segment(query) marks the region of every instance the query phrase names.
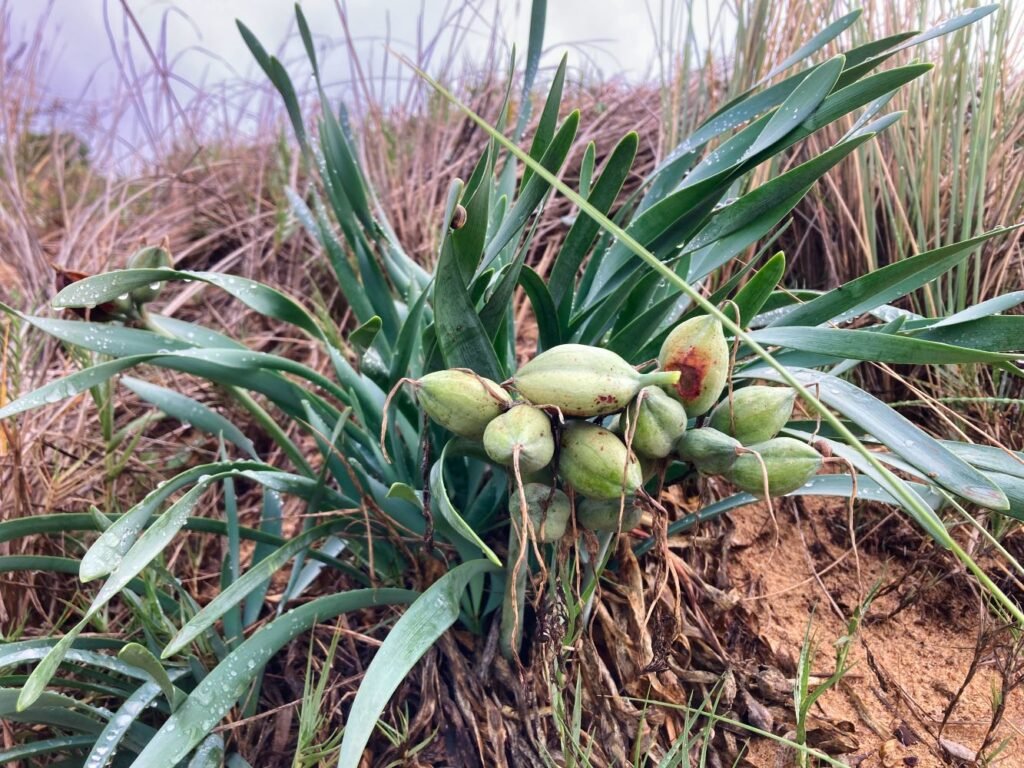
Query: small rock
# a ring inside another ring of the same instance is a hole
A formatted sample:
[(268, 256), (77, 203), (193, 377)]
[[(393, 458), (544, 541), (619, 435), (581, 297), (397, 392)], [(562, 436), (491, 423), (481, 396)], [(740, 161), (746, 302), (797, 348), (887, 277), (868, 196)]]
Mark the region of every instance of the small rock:
[(956, 742), (942, 738), (939, 738), (939, 745), (944, 752), (951, 758), (971, 765), (975, 764), (977, 757), (977, 753), (969, 748)]

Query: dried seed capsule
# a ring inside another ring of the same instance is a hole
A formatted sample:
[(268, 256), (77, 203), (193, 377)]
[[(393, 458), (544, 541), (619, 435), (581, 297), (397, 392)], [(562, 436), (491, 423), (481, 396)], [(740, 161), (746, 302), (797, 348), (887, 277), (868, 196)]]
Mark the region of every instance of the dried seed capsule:
[(779, 437), (749, 447), (751, 452), (740, 454), (725, 477), (742, 490), (763, 498), (765, 491), (765, 476), (767, 476), (769, 496), (781, 496), (796, 490), (809, 480), (822, 466), (822, 457), (814, 448), (793, 438)]
[(540, 409), (527, 405), (517, 405), (494, 419), (486, 427), (483, 437), (484, 448), (490, 458), (497, 463), (512, 468), (517, 451), (520, 472), (533, 473), (547, 466), (553, 457), (555, 447), (549, 417)]
[[(161, 247), (147, 247), (136, 251), (129, 259), (126, 266), (131, 269), (170, 267), (173, 263), (167, 250)], [(154, 283), (149, 285), (136, 288), (129, 293), (136, 304), (143, 304), (155, 299), (162, 289), (164, 283)]]
[(734, 437), (745, 445), (764, 442), (776, 436), (792, 416), (796, 393), (792, 388), (753, 385), (738, 390), (733, 394), (731, 404), (728, 399), (721, 401), (712, 411), (709, 422), (710, 426)]
[[(620, 499), (584, 499), (577, 505), (576, 514), (579, 525), (594, 532), (606, 532), (629, 531), (638, 525), (642, 516), (642, 509), (635, 497), (625, 497), (624, 506), (620, 507)], [(620, 526), (620, 508), (622, 517)]]
[(672, 330), (662, 345), (658, 360), (660, 367), (667, 371), (677, 372), (681, 375), (673, 388), (667, 390), (683, 403), (689, 416), (697, 416), (706, 412), (719, 398), (726, 384), (729, 365), (729, 352), (720, 321), (708, 316), (701, 316), (685, 321)]
[(427, 374), (415, 383), (419, 404), (433, 421), (457, 435), (471, 439), (480, 439), (489, 423), (512, 404), (511, 396), (496, 383), (464, 369), (450, 369)]
[[(563, 491), (538, 483), (527, 483), (523, 487), (529, 517), (537, 539), (542, 542), (551, 543), (559, 541), (565, 533), (571, 512), (571, 505), (568, 497)], [(519, 491), (514, 488), (508, 499), (512, 527), (517, 532), (521, 530), (520, 507), (521, 501)]]
[(738, 440), (710, 427), (705, 427), (688, 431), (678, 443), (676, 447), (677, 455), (685, 461), (691, 462), (704, 474), (722, 474), (730, 469), (738, 457), (738, 452), (742, 447)]
[(562, 431), (559, 469), (560, 477), (576, 491), (584, 496), (596, 499), (613, 499), (635, 493), (642, 485), (641, 467), (635, 457), (631, 457), (626, 447), (617, 435), (603, 428), (585, 421), (574, 421), (568, 423)]
[(672, 386), (678, 379), (678, 374), (662, 371), (640, 373), (614, 352), (596, 347), (576, 344), (565, 344), (549, 349), (522, 366), (513, 379), (516, 389), (526, 398), (535, 404), (556, 406), (567, 416), (589, 417), (609, 414), (623, 409), (645, 385)]
[(628, 427), (633, 430), (631, 447), (641, 456), (652, 458), (663, 458), (669, 455), (679, 439), (686, 431), (687, 415), (684, 406), (658, 387), (649, 386), (642, 389), (636, 398), (627, 409), (624, 417), (619, 418), (617, 432), (627, 438), (627, 421), (636, 427)]

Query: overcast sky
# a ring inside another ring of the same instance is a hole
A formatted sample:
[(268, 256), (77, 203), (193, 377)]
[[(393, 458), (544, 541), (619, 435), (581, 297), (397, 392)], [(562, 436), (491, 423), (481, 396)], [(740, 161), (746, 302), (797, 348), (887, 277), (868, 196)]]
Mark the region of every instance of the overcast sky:
[[(153, 110), (127, 107), (123, 92), (132, 79), (131, 66), (150, 71), (151, 59), (142, 42), (143, 36), (173, 72), (175, 95), (185, 105), (199, 93), (219, 90), (241, 79), (262, 79), (234, 24), (237, 18), (249, 26), (270, 52), (280, 54), (291, 74), (304, 76), (304, 56), (296, 33), (292, 0), (124, 0), (25, 0), (0, 0), (0, 8), (10, 13), (13, 40), (29, 42), (40, 28), (48, 52), (44, 88), (61, 106), (58, 119), (73, 122), (90, 109), (95, 128), (116, 124), (127, 148), (139, 142), (139, 115)], [(387, 46), (417, 59), (417, 40), (424, 44), (443, 30), (427, 69), (435, 73), (454, 46), (459, 64), (469, 65), (493, 53), (506, 60), (513, 42), (524, 57), (529, 27), (531, 0), (302, 0), (301, 4), (324, 58), (320, 66), (340, 97), (353, 76), (349, 48), (338, 44), (346, 38), (339, 10), (343, 10), (363, 74), (379, 84)], [(551, 0), (548, 4), (545, 65), (552, 66), (567, 48), (573, 68), (632, 78), (650, 76), (657, 46), (652, 20), (683, 4), (669, 0)], [(407, 80), (410, 72), (400, 71), (392, 57), (387, 74), (392, 87), (384, 97), (392, 99), (396, 74)], [(250, 107), (252, 92), (237, 88), (231, 98), (239, 109)], [(702, 12), (696, 22), (703, 38), (708, 39), (708, 15)], [(108, 100), (124, 109), (122, 113), (94, 108)], [(695, 6), (718, 8), (719, 0), (696, 0)], [(148, 100), (157, 96), (151, 81), (142, 90)], [(657, 26), (671, 29), (671, 19), (663, 17)], [(124, 56), (127, 44), (134, 55)]]
[[(188, 82), (211, 84), (237, 73), (253, 74), (252, 60), (235, 27), (236, 17), (248, 25), (272, 52), (283, 49), (286, 57), (300, 53), (294, 35), (292, 3), (288, 0), (126, 0), (144, 34), (157, 49), (165, 46), (176, 73)], [(380, 60), (388, 36), (394, 49), (413, 54), (419, 29), (429, 39), (443, 22), (455, 16), (468, 31), (461, 49), (467, 57), (482, 57), (490, 48), (489, 32), (496, 18), (504, 46), (516, 41), (522, 51), (528, 35), (530, 0), (475, 0), (480, 12), (475, 19), (457, 0), (302, 0), (302, 6), (313, 31), (322, 40), (339, 40), (343, 34), (338, 8), (346, 10), (350, 33), (357, 43), (361, 60)], [(98, 96), (119, 76), (110, 51), (110, 41), (139, 40), (138, 32), (129, 26), (120, 0), (8, 0), (16, 38), (31, 37), (41, 15), (49, 12), (46, 38), (53, 55), (49, 86), (54, 95), (74, 99), (87, 90)], [(672, 0), (555, 0), (549, 3), (545, 40), (553, 58), (570, 45), (574, 64), (635, 76), (645, 75), (656, 45), (650, 14), (658, 15)]]

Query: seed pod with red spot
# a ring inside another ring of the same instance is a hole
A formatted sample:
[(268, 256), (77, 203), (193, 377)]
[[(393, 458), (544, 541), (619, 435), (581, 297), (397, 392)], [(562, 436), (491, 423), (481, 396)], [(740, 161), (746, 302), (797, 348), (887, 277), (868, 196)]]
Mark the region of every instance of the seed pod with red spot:
[(658, 359), (662, 370), (679, 373), (679, 378), (673, 387), (665, 389), (683, 403), (689, 416), (698, 416), (709, 410), (719, 398), (726, 384), (729, 366), (729, 352), (721, 324), (718, 320), (708, 316), (702, 316), (685, 321), (677, 326), (664, 341)]
[(623, 409), (645, 385), (673, 386), (680, 374), (663, 371), (640, 373), (616, 353), (600, 348), (577, 344), (565, 344), (553, 347), (537, 356), (520, 368), (513, 378), (516, 389), (526, 398), (535, 404), (556, 407), (566, 416), (592, 417), (614, 413)]

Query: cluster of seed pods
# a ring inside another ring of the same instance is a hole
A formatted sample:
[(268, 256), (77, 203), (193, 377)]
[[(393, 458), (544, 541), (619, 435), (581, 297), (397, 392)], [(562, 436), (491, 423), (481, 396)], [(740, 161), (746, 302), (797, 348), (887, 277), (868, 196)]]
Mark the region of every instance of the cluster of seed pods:
[(522, 366), (504, 386), (462, 368), (429, 373), (414, 383), (420, 405), (432, 420), (460, 437), (480, 442), (491, 461), (506, 468), (513, 480), (508, 502), (510, 515), (509, 558), (501, 637), (502, 650), (511, 658), (516, 655), (521, 634), (527, 570), (524, 566), (531, 542), (554, 543), (562, 540), (574, 515), (577, 527), (595, 532), (605, 551), (616, 533), (634, 528), (641, 520), (644, 485), (669, 460), (688, 462), (703, 474), (721, 475), (742, 490), (758, 496), (776, 496), (794, 491), (820, 469), (822, 458), (815, 449), (792, 438), (776, 436), (792, 416), (796, 393), (789, 388), (749, 385), (723, 396), (729, 382), (729, 350), (721, 324), (711, 317), (698, 317), (680, 323), (665, 337), (655, 370), (641, 373), (613, 351), (579, 344), (565, 344), (546, 350)]

